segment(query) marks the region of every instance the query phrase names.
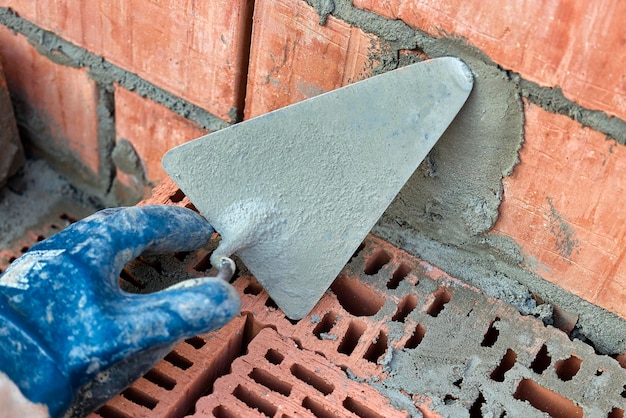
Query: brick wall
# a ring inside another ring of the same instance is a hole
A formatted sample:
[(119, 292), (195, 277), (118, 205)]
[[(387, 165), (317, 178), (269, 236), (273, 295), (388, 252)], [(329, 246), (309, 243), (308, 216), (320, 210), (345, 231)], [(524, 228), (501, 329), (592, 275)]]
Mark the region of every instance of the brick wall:
[[(337, 0), (227, 0), (205, 3), (139, 0), (88, 2), (84, 0), (0, 0), (0, 52), (18, 121), (28, 151), (55, 161), (57, 168), (110, 204), (133, 203), (165, 177), (159, 159), (168, 148), (212, 131), (384, 71), (431, 56), (454, 55), (465, 59), (477, 76), (475, 90), (457, 125), (435, 150), (380, 223), (375, 231), (450, 272), (506, 299), (502, 286), (522, 285), (539, 304), (578, 318), (579, 334), (594, 340), (598, 324), (626, 317), (626, 211), (622, 210), (626, 196), (622, 182), (626, 157), (626, 33), (620, 29), (626, 15), (626, 4), (617, 0), (586, 2), (514, 0), (505, 4), (497, 1)], [(494, 113), (486, 105), (505, 89), (511, 98)], [(465, 189), (477, 199), (465, 201), (444, 190)], [(464, 164), (475, 172), (448, 171), (451, 166)], [(471, 152), (460, 151), (451, 140), (469, 144)], [(507, 147), (507, 161), (496, 150)], [(482, 124), (491, 119), (492, 129), (485, 131)], [(439, 177), (431, 175), (434, 167), (439, 167)]]

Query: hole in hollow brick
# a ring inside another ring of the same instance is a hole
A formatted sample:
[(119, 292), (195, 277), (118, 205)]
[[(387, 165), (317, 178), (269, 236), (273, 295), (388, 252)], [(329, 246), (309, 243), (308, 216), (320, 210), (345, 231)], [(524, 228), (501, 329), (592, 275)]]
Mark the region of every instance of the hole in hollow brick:
[(363, 243), (361, 243), (352, 255), (350, 260), (351, 260), (359, 256), (359, 255), (365, 247), (365, 244)]
[(483, 416), (482, 413), (482, 407), (486, 402), (486, 400), (483, 395), (479, 390), (479, 395), (469, 410), (469, 414), (470, 418), (480, 418)]
[(576, 375), (580, 369), (582, 363), (581, 359), (573, 355), (569, 357), (569, 358), (557, 361), (554, 366), (557, 375), (560, 379), (564, 381), (568, 381), (572, 379)]
[(389, 289), (396, 289), (401, 281), (411, 272), (411, 269), (406, 263), (402, 262), (394, 272), (391, 279), (387, 282), (386, 287)]
[(317, 418), (337, 418), (337, 415), (327, 410), (324, 404), (313, 399), (309, 397), (305, 397), (302, 401), (302, 406), (307, 409)]
[(263, 290), (263, 288), (261, 284), (257, 281), (256, 280), (252, 280), (244, 289), (243, 293), (245, 294), (249, 294), (255, 296), (259, 295)]
[(257, 383), (271, 390), (287, 397), (291, 394), (292, 386), (288, 383), (281, 380), (266, 370), (258, 368), (253, 368), (251, 372), (249, 373), (249, 377)]
[(385, 353), (387, 349), (388, 339), (387, 334), (381, 329), (376, 341), (372, 342), (365, 353), (364, 358), (370, 362), (377, 363), (378, 359)]
[(624, 410), (616, 407), (614, 407), (609, 413), (607, 416), (607, 418), (624, 418)]
[(42, 235), (38, 235), (36, 238), (37, 242), (40, 242), (44, 240), (46, 238)]
[(206, 341), (200, 337), (199, 336), (195, 336), (184, 340), (186, 341), (185, 342), (189, 344), (195, 348), (195, 349), (199, 349), (206, 345)]
[(272, 364), (276, 365), (280, 365), (284, 359), (284, 356), (278, 351), (274, 349), (268, 349), (268, 350), (265, 355), (266, 360)]
[(376, 314), (382, 307), (385, 301), (384, 297), (379, 295), (372, 289), (363, 284), (358, 280), (342, 275), (335, 280), (331, 286), (331, 289), (344, 309), (354, 316), (371, 316)]
[(398, 307), (396, 312), (393, 316), (391, 320), (397, 322), (405, 322), (406, 317), (416, 308), (418, 301), (417, 295), (412, 294), (408, 294), (398, 303)]
[(626, 398), (626, 385), (623, 386), (623, 392), (622, 390), (621, 396), (624, 398)]
[(234, 413), (228, 409), (228, 408), (223, 405), (217, 405), (212, 411), (213, 416), (216, 418), (239, 418), (239, 415)]
[(78, 219), (69, 215), (65, 213), (64, 213), (59, 216), (60, 219), (65, 221), (69, 224), (77, 222)]
[(134, 275), (130, 272), (128, 268), (124, 268), (120, 273), (120, 279), (124, 280), (126, 282), (139, 289), (144, 289), (146, 286)]
[(177, 191), (172, 194), (169, 198), (170, 201), (174, 203), (177, 203), (182, 201), (185, 197), (185, 195), (181, 189), (178, 189)]
[(29, 249), (29, 247), (27, 246), (23, 246), (25, 247), (22, 247), (20, 251), (21, 251), (22, 254), (27, 252)]
[(104, 405), (96, 411), (97, 416), (99, 416), (102, 418), (132, 418), (131, 416), (124, 413), (120, 411), (116, 408), (109, 405)]
[(192, 210), (196, 212), (199, 212), (193, 203), (190, 202), (184, 205), (184, 207), (188, 209)]
[(146, 373), (143, 377), (147, 380), (157, 385), (158, 386), (170, 391), (176, 386), (176, 380), (160, 372), (153, 368)]
[(385, 265), (391, 260), (391, 255), (383, 250), (379, 250), (374, 254), (366, 261), (364, 273), (367, 275), (374, 275), (378, 273), (382, 268)]
[(266, 300), (264, 305), (268, 308), (269, 308), (277, 310), (280, 308), (278, 306), (272, 298), (268, 296)]
[(186, 370), (190, 368), (193, 364), (193, 362), (187, 359), (176, 352), (172, 351), (165, 356), (164, 360), (176, 367), (182, 370)]
[(185, 258), (191, 253), (187, 251), (181, 251), (183, 252), (178, 252), (174, 253), (174, 257), (181, 262), (184, 262)]
[(193, 266), (193, 270), (200, 272), (206, 272), (212, 268), (212, 263), (211, 265), (210, 258), (212, 253), (210, 253), (206, 255)]
[(155, 408), (159, 401), (148, 394), (131, 386), (122, 392), (121, 395), (125, 398), (136, 404), (143, 406), (151, 410)]
[(421, 324), (417, 324), (412, 335), (405, 343), (404, 347), (408, 349), (413, 349), (417, 347), (422, 341), (424, 336), (425, 336), (426, 330), (425, 326)]
[(344, 408), (353, 413), (361, 418), (384, 418), (384, 416), (379, 414), (362, 403), (358, 401), (353, 398), (348, 396), (344, 399), (343, 404)]
[(324, 395), (330, 395), (334, 390), (334, 386), (326, 381), (320, 376), (299, 364), (295, 363), (290, 367), (290, 371), (292, 375), (300, 380), (305, 383), (311, 386)]
[(501, 360), (498, 366), (491, 372), (490, 377), (493, 380), (499, 382), (503, 382), (504, 380), (505, 373), (511, 369), (515, 365), (517, 358), (517, 354), (513, 350), (509, 348)]
[(345, 334), (338, 348), (338, 352), (345, 354), (349, 356), (354, 350), (360, 338), (365, 331), (366, 325), (358, 321), (351, 321)]
[(327, 335), (332, 328), (335, 324), (337, 319), (337, 314), (332, 311), (328, 311), (314, 328), (312, 333), (320, 340), (324, 339), (322, 335)]
[(583, 417), (583, 410), (572, 401), (553, 391), (544, 387), (529, 379), (522, 379), (519, 384), (513, 395), (515, 399), (529, 402), (535, 408), (550, 415), (552, 417)]
[(500, 321), (500, 317), (495, 317), (495, 319), (490, 322), (489, 328), (485, 334), (482, 343), (481, 341), (481, 346), (486, 347), (492, 347), (497, 340), (499, 335), (499, 331), (496, 327), (495, 324)]
[(452, 292), (445, 288), (440, 288), (435, 292), (434, 296), (434, 300), (427, 310), (427, 314), (433, 317), (437, 317), (441, 312), (444, 308), (446, 304), (450, 301), (452, 296)]
[(539, 374), (543, 373), (551, 363), (551, 358), (548, 353), (547, 347), (544, 343), (530, 366), (532, 370)]
[(276, 414), (277, 407), (269, 401), (253, 391), (241, 385), (238, 385), (233, 392), (233, 394), (236, 398), (240, 400), (252, 409), (256, 409), (267, 416), (272, 417)]

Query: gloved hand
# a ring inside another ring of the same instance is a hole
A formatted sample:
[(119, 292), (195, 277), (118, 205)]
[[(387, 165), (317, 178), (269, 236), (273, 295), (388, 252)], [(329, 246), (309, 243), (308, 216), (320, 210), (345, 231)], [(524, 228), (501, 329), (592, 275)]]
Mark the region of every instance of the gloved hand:
[(31, 402), (47, 404), (51, 416), (82, 415), (94, 410), (146, 372), (181, 339), (209, 331), (227, 323), (240, 310), (240, 298), (226, 280), (234, 273), (234, 263), (228, 258), (221, 261), (218, 277), (187, 280), (162, 291), (146, 295), (129, 294), (119, 289), (118, 282), (119, 273), (128, 262), (140, 255), (194, 250), (207, 242), (213, 233), (212, 227), (197, 213), (181, 207), (156, 205), (139, 207), (106, 209), (74, 224), (34, 246), (7, 269), (0, 277), (0, 368), (20, 389)]

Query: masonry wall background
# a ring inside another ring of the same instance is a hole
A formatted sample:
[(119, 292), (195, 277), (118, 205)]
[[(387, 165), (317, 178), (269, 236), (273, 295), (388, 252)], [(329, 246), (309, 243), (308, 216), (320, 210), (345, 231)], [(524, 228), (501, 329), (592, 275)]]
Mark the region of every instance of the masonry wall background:
[(159, 159), (167, 149), (215, 130), (381, 72), (429, 57), (452, 55), (465, 59), (476, 75), (476, 87), (467, 106), (382, 219), (374, 232), (458, 276), (548, 322), (576, 322), (574, 332), (591, 340), (599, 351), (617, 353), (626, 350), (626, 252), (626, 195), (623, 181), (626, 159), (626, 33), (622, 30), (626, 5), (618, 0), (587, 2), (517, 0), (504, 4), (498, 1), (336, 0), (225, 0), (212, 2), (128, 0), (90, 2), (83, 0), (0, 0), (0, 54), (26, 151), (44, 157), (85, 190), (100, 197), (105, 204), (133, 204), (165, 177)]

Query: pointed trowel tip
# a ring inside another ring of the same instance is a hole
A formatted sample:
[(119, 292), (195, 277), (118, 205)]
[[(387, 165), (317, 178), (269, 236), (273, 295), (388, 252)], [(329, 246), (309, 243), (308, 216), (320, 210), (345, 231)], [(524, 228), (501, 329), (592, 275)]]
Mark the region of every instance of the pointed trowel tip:
[(460, 89), (464, 91), (471, 91), (474, 81), (474, 76), (469, 66), (465, 62), (458, 58), (454, 57), (445, 57), (439, 59), (447, 60), (454, 64), (450, 67), (456, 67), (456, 71), (452, 72), (452, 78), (457, 84)]

